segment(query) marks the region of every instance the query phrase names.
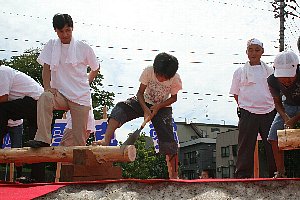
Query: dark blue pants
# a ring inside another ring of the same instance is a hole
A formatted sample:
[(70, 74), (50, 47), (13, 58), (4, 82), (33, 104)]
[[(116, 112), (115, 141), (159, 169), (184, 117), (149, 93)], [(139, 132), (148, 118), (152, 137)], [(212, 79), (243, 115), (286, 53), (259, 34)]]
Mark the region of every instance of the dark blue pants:
[(3, 142), (3, 138), (4, 136), (8, 131), (7, 123), (9, 119), (16, 120), (22, 119), (26, 119), (28, 123), (29, 127), (29, 138), (32, 139), (34, 138), (37, 128), (37, 101), (30, 97), (25, 96), (24, 98), (10, 101), (2, 103), (0, 103), (0, 147), (2, 147)]
[[(2, 147), (3, 142), (3, 138), (4, 136), (8, 131), (7, 123), (9, 119), (16, 120), (22, 119), (26, 119), (29, 127), (28, 126), (29, 130), (28, 135), (30, 140), (34, 139), (35, 133), (36, 135), (37, 125), (37, 101), (30, 97), (25, 96), (24, 98), (10, 101), (2, 103), (0, 103), (0, 147)], [(44, 182), (45, 180), (45, 163), (38, 163), (36, 164), (32, 164), (31, 167), (32, 171), (31, 172), (31, 178), (32, 178), (39, 182)], [(21, 142), (17, 140), (21, 139), (22, 142), (22, 137), (15, 140), (14, 138), (14, 141)]]
[(237, 157), (236, 170), (235, 174), (236, 178), (253, 178), (254, 158), (254, 154), (255, 146), (258, 134), (260, 133), (264, 146), (268, 163), (269, 171), (269, 177), (273, 177), (276, 170), (276, 166), (272, 149), (271, 144), (267, 140), (270, 128), (276, 113), (275, 111), (265, 114), (255, 114), (251, 113), (247, 110), (241, 109), (241, 114), (238, 126), (239, 130), (238, 141), (238, 153)]
[[(11, 148), (21, 148), (22, 146), (22, 142), (23, 128), (23, 124), (20, 125), (12, 127), (8, 127), (8, 132), (10, 136), (11, 146)], [(22, 176), (22, 166), (18, 166), (17, 168), (16, 166), (16, 176), (17, 178)]]

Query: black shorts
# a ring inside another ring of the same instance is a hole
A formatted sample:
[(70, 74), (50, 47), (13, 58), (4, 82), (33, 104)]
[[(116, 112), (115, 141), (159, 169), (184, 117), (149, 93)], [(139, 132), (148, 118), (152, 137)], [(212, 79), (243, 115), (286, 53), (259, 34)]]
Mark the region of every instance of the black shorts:
[[(178, 149), (178, 145), (174, 138), (172, 122), (172, 107), (165, 107), (160, 109), (156, 115), (151, 120), (158, 137), (159, 145), (159, 153), (167, 155), (172, 155), (177, 154)], [(144, 113), (142, 108), (139, 103), (137, 97), (132, 97), (123, 102), (119, 102), (113, 109), (109, 118), (112, 118), (116, 120), (120, 123), (120, 126), (127, 122), (140, 117), (144, 117)], [(153, 105), (145, 103), (149, 108)]]

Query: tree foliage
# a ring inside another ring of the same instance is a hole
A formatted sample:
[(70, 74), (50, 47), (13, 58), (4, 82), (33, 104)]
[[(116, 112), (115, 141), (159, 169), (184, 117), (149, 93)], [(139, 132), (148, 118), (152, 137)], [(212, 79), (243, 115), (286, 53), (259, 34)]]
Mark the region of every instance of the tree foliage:
[(122, 174), (123, 178), (128, 178), (147, 179), (160, 178), (164, 179), (168, 178), (168, 172), (165, 159), (165, 156), (156, 153), (154, 149), (153, 145), (151, 145), (147, 148), (146, 142), (149, 137), (145, 136), (145, 132), (144, 134), (143, 132), (135, 144), (135, 146), (137, 150), (136, 160), (134, 162), (126, 163), (119, 163), (123, 170)]
[(34, 48), (36, 49), (32, 49), (26, 50), (23, 54), (16, 56), (12, 56), (10, 60), (4, 60), (2, 61), (4, 65), (8, 66), (24, 73), (31, 77), (35, 80), (42, 85), (42, 66), (38, 64), (36, 60), (41, 50), (40, 48)]

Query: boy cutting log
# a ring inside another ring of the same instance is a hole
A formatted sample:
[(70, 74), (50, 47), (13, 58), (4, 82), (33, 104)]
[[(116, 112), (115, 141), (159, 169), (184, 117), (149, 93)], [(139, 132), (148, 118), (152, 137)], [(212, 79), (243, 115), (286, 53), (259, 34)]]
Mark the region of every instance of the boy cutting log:
[(177, 101), (177, 92), (182, 89), (182, 83), (179, 75), (176, 73), (178, 69), (178, 61), (176, 57), (166, 53), (160, 53), (155, 58), (153, 66), (149, 66), (145, 68), (140, 77), (140, 85), (136, 96), (128, 99), (125, 101), (118, 103), (112, 111), (109, 120), (108, 126), (103, 140), (100, 140), (93, 143), (95, 145), (108, 145), (111, 138), (115, 130), (127, 122), (140, 117), (151, 120), (157, 133), (159, 142), (159, 153), (166, 155), (167, 167), (168, 165), (169, 178), (178, 178), (178, 146), (174, 138), (172, 122), (172, 109), (171, 104)]

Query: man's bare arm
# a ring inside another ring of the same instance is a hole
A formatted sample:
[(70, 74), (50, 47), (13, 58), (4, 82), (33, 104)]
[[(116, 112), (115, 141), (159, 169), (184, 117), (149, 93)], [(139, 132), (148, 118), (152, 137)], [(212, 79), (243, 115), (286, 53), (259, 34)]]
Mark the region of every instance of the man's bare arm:
[(50, 86), (51, 74), (50, 65), (46, 64), (44, 64), (42, 72), (42, 76), (44, 89), (45, 91), (50, 89), (52, 87)]
[(0, 103), (7, 102), (8, 100), (8, 94), (0, 96)]
[(286, 113), (282, 103), (281, 97), (273, 97), (274, 102), (276, 111), (278, 112), (284, 121), (285, 122), (289, 120), (289, 116)]
[(88, 79), (90, 85), (92, 82), (98, 74), (100, 70), (100, 65), (98, 69), (94, 71), (90, 71), (89, 76), (88, 74)]

